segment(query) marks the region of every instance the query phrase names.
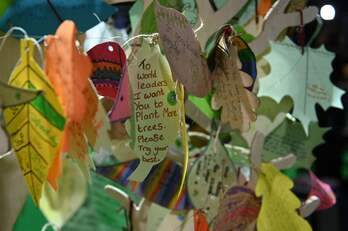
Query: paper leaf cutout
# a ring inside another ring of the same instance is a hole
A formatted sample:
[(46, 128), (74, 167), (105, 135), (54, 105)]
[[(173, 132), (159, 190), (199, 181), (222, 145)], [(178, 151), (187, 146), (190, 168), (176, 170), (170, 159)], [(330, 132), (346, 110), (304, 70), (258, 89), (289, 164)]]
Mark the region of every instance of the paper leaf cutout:
[(262, 197), (262, 203), (261, 208), (257, 222), (257, 231), (277, 231), (281, 230), (312, 231), (311, 227), (307, 221), (298, 214), (296, 210), (301, 206), (300, 200), (290, 190), (293, 186), (293, 182), (288, 177), (284, 175), (275, 167), (271, 164), (261, 164), (261, 172), (256, 187), (256, 196)]
[(144, 39), (140, 48), (136, 53), (129, 65), (129, 74), (133, 97), (133, 114), (131, 118), (132, 136), (132, 146), (135, 153), (140, 158), (140, 164), (130, 178), (131, 180), (141, 181), (145, 178), (153, 166), (159, 163), (165, 158), (169, 145), (174, 143), (179, 130), (179, 110), (182, 103), (177, 96), (174, 83), (171, 77), (169, 66), (164, 57), (161, 53), (158, 45), (152, 46), (149, 40)]
[(188, 192), (193, 206), (197, 209), (203, 209), (207, 215), (208, 222), (212, 221), (217, 214), (220, 199), (223, 195), (225, 190), (229, 188), (234, 184), (236, 179), (234, 167), (228, 156), (227, 150), (223, 146), (219, 140), (211, 141), (207, 148), (207, 149), (199, 159), (194, 162), (194, 164), (190, 170), (188, 177)]
[(309, 128), (309, 132), (310, 136), (307, 137), (305, 133), (303, 128), (299, 122), (292, 122), (291, 120), (285, 119), (282, 124), (266, 137), (264, 147), (262, 153), (262, 157), (264, 161), (270, 161), (273, 159), (288, 155), (289, 153), (293, 153), (297, 157), (296, 162), (293, 167), (298, 168), (303, 168), (310, 169), (311, 166), (315, 159), (312, 154), (312, 150), (319, 144), (323, 142), (322, 137), (327, 129), (319, 127), (317, 123), (310, 123)]
[(314, 108), (315, 103), (318, 103), (326, 109), (331, 106), (335, 107), (342, 108), (340, 98), (344, 92), (333, 85), (330, 81), (330, 75), (332, 71), (331, 63), (335, 56), (334, 53), (329, 52), (323, 47), (316, 49), (306, 47), (304, 55), (302, 55), (300, 49), (287, 36), (283, 42), (271, 42), (272, 51), (265, 57), (271, 65), (271, 73), (267, 77), (260, 79), (260, 87), (258, 96), (270, 96), (278, 102), (286, 95), (290, 95), (294, 102), (294, 110), (293, 115), (300, 120), (304, 127), (307, 135), (310, 121), (317, 121), (317, 119)]
[(256, 229), (255, 228), (256, 220), (260, 211), (261, 203), (260, 199), (256, 197), (254, 192), (250, 189), (246, 187), (240, 186), (234, 186), (227, 191), (224, 196), (220, 203), (219, 210), (218, 214), (214, 222), (214, 226), (213, 231), (228, 230), (252, 231)]
[(246, 73), (239, 70), (237, 62), (238, 62), (237, 50), (232, 44), (228, 44), (228, 54), (218, 47), (215, 51), (216, 66), (212, 74), (213, 76), (214, 93), (212, 99), (212, 108), (217, 110), (222, 107), (221, 112), (221, 117), (220, 119), (223, 124), (228, 123), (230, 124), (231, 128), (240, 130), (241, 131), (247, 131), (250, 127), (250, 122), (256, 120), (256, 115), (255, 110), (258, 105), (258, 100), (254, 94), (250, 92), (247, 88), (252, 87), (254, 81), (252, 77)]
[(320, 206), (316, 209), (319, 210), (324, 210), (329, 208), (336, 204), (336, 197), (330, 185), (318, 179), (312, 171), (309, 172), (309, 173), (311, 181), (312, 187), (311, 185), (311, 190), (309, 194), (309, 198), (311, 196), (317, 196), (320, 200)]
[(65, 158), (63, 162), (63, 168), (62, 175), (59, 179), (59, 186), (57, 192), (47, 184), (45, 183), (42, 197), (40, 201), (40, 208), (43, 213), (50, 223), (55, 225), (59, 229), (77, 212), (84, 202), (87, 196), (87, 180), (83, 177), (83, 173), (76, 162), (70, 158)]
[(115, 102), (109, 114), (111, 121), (115, 121), (124, 120), (130, 117), (131, 113), (130, 98), (130, 92), (126, 58), (124, 51), (118, 43), (112, 42), (105, 42), (97, 45), (88, 51), (88, 55), (91, 59), (93, 63), (93, 67), (92, 80), (99, 94)]
[(15, 87), (7, 84), (0, 81), (0, 103), (1, 107), (7, 107), (16, 106), (20, 104), (28, 103), (36, 98), (40, 93), (40, 91), (36, 91), (24, 89), (20, 88), (23, 86)]
[(206, 96), (211, 88), (211, 82), (209, 76), (209, 72), (207, 64), (205, 60), (201, 55), (201, 49), (198, 41), (195, 37), (193, 30), (184, 15), (174, 9), (163, 7), (156, 0), (155, 5), (155, 11), (156, 19), (161, 45), (163, 46), (164, 52), (168, 60), (174, 79), (180, 81), (185, 87), (188, 93), (200, 97)]
[[(64, 130), (63, 142), (61, 148), (61, 153), (68, 153), (79, 161), (83, 165), (85, 170), (89, 164), (89, 158), (87, 154), (88, 145), (86, 139), (95, 139), (95, 133), (92, 122), (98, 107), (98, 100), (89, 80), (92, 69), (92, 65), (88, 57), (78, 50), (75, 44), (77, 31), (73, 21), (64, 21), (58, 28), (55, 36), (47, 36), (45, 41), (47, 45), (45, 58), (46, 66), (45, 70), (48, 77), (51, 81), (54, 88), (63, 107), (64, 113), (67, 118), (67, 123)], [(95, 140), (88, 140), (93, 144)]]
[(88, 88), (88, 79), (92, 70), (92, 66), (88, 58), (77, 50), (75, 43), (76, 38), (75, 36), (77, 31), (75, 25), (72, 21), (64, 21), (57, 30), (55, 36), (47, 36), (45, 40), (47, 44), (46, 51), (46, 72), (48, 77), (51, 81), (56, 92), (63, 106), (64, 112), (69, 120), (69, 121), (82, 122), (86, 113), (88, 102), (87, 102), (83, 92)]
[(48, 170), (58, 152), (60, 142), (63, 132), (65, 121), (62, 110), (56, 95), (51, 85), (40, 67), (33, 58), (34, 44), (31, 40), (21, 40), (21, 62), (14, 70), (9, 80), (10, 85), (32, 89), (39, 89), (44, 93), (31, 102), (23, 105), (8, 108), (4, 112), (4, 118), (7, 130), (11, 139), (12, 146), (17, 156), (20, 166), (33, 199), (37, 204), (41, 196), (42, 187), (48, 176)]
[(254, 136), (255, 132), (258, 131), (262, 133), (266, 136), (268, 135), (282, 123), (286, 117), (286, 113), (290, 111), (292, 107), (292, 101), (290, 97), (284, 97), (279, 104), (272, 99), (268, 97), (260, 97), (260, 105), (257, 109), (257, 113), (258, 115), (256, 120), (252, 123), (250, 128), (247, 132), (239, 133), (231, 133), (234, 146), (237, 145), (244, 147), (250, 147)]
[(286, 96), (285, 97), (281, 99), (279, 103), (269, 97), (261, 97), (260, 100), (260, 105), (257, 109), (257, 114), (260, 115), (264, 115), (266, 116), (273, 121), (275, 120), (277, 116), (281, 113), (289, 113), (293, 106), (293, 102), (291, 98), (292, 97)]

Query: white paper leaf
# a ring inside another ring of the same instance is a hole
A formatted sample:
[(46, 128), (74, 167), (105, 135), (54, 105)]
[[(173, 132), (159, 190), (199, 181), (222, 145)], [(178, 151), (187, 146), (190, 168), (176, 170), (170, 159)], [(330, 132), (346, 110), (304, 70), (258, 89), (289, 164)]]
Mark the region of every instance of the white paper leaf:
[(310, 121), (317, 121), (314, 105), (318, 103), (326, 109), (331, 106), (335, 107), (342, 108), (342, 104), (340, 98), (344, 92), (332, 84), (330, 80), (330, 75), (332, 71), (331, 63), (335, 56), (334, 53), (327, 51), (323, 46), (318, 49), (306, 47), (304, 55), (301, 55), (301, 51), (299, 47), (294, 44), (287, 36), (283, 42), (271, 42), (272, 51), (265, 57), (271, 65), (271, 73), (264, 78), (260, 79), (260, 83), (259, 96), (270, 96), (278, 102), (286, 95), (290, 95), (294, 101), (294, 108), (293, 115), (300, 120), (305, 130), (308, 135), (308, 128)]

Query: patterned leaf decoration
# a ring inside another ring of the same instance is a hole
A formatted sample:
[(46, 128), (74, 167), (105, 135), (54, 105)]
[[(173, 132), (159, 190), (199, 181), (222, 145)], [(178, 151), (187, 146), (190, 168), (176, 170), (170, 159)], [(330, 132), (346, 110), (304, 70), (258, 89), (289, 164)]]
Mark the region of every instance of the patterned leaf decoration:
[(221, 201), (218, 214), (214, 222), (214, 231), (230, 230), (249, 231), (255, 230), (255, 224), (260, 210), (261, 204), (261, 200), (255, 196), (255, 193), (250, 189), (246, 187), (242, 186), (234, 186), (227, 191)]
[[(82, 168), (88, 171), (89, 159), (87, 154), (88, 148), (87, 137), (89, 142), (94, 145), (96, 138), (96, 132), (92, 122), (98, 107), (98, 101), (94, 90), (89, 79), (92, 69), (92, 65), (88, 57), (78, 50), (75, 43), (77, 30), (75, 24), (71, 21), (64, 21), (58, 28), (55, 36), (49, 36), (45, 39), (47, 44), (45, 62), (46, 60), (46, 72), (48, 77), (51, 81), (61, 103), (65, 114), (67, 118), (67, 123), (65, 127), (62, 147), (61, 148), (61, 153), (68, 153), (80, 162)], [(59, 165), (60, 159), (57, 159), (57, 165)]]
[[(258, 98), (251, 92), (247, 89), (251, 89), (254, 82), (253, 77), (245, 72), (239, 70), (238, 65), (237, 47), (229, 40), (224, 39), (227, 46), (226, 52), (219, 44), (216, 48), (215, 55), (216, 66), (212, 74), (214, 93), (212, 99), (212, 107), (216, 110), (221, 108), (221, 122), (230, 124), (231, 128), (240, 130), (241, 131), (247, 131), (250, 127), (250, 123), (256, 120), (256, 115), (255, 111), (258, 105)], [(219, 43), (224, 41), (220, 40)]]
[(44, 93), (30, 103), (5, 109), (4, 116), (7, 130), (10, 136), (11, 142), (20, 164), (21, 169), (33, 198), (36, 203), (40, 200), (43, 184), (47, 180), (48, 170), (51, 165), (54, 158), (57, 153), (65, 123), (65, 119), (56, 95), (50, 83), (46, 78), (44, 73), (33, 58), (34, 46), (33, 42), (29, 40), (21, 40), (21, 58), (22, 62), (15, 68), (8, 82), (14, 86), (32, 89), (39, 89)]
[(126, 60), (126, 56), (122, 47), (118, 43), (112, 42), (106, 42), (97, 45), (88, 51), (88, 55), (93, 63), (93, 67), (92, 80), (99, 94), (115, 102), (114, 103), (109, 115), (111, 121), (117, 121), (124, 120), (130, 117), (131, 113), (129, 80)]
[(182, 189), (178, 198), (177, 197), (177, 193), (180, 189), (183, 172), (183, 167), (176, 162), (167, 158), (159, 164), (154, 166), (144, 181), (140, 183), (129, 180), (129, 177), (139, 164), (139, 160), (134, 160), (114, 166), (101, 167), (97, 168), (97, 172), (118, 183), (129, 188), (138, 195), (147, 199), (148, 200), (161, 206), (167, 208), (177, 211), (188, 210), (192, 209), (192, 205), (188, 196), (187, 189), (187, 184), (185, 184), (183, 189)]

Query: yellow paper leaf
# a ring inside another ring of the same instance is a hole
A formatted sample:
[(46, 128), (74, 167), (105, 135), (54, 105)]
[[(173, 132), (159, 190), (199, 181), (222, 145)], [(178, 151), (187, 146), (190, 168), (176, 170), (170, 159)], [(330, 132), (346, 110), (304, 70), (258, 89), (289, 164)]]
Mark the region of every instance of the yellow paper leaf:
[(257, 223), (257, 231), (264, 231), (312, 231), (311, 227), (307, 221), (298, 214), (296, 210), (301, 206), (300, 200), (290, 190), (293, 186), (293, 182), (288, 177), (284, 175), (275, 167), (271, 164), (262, 164), (261, 171), (256, 187), (256, 195), (262, 197), (262, 204)]
[(169, 145), (174, 143), (179, 131), (179, 111), (182, 103), (178, 97), (168, 63), (161, 53), (158, 45), (152, 45), (148, 39), (144, 39), (140, 48), (135, 54), (129, 65), (129, 75), (132, 92), (133, 106), (133, 111), (131, 119), (132, 134), (133, 140), (132, 146), (135, 153), (140, 159), (140, 163), (136, 170), (130, 177), (131, 180), (141, 181), (145, 178), (153, 166), (161, 162), (165, 157), (167, 153)]
[(41, 90), (43, 93), (30, 103), (10, 108), (4, 110), (4, 117), (7, 130), (10, 136), (11, 143), (18, 158), (23, 175), (35, 202), (38, 203), (41, 195), (43, 184), (47, 179), (49, 169), (56, 154), (57, 154), (65, 122), (60, 104), (55, 93), (41, 68), (33, 58), (34, 46), (33, 42), (29, 40), (21, 40), (21, 58), (22, 62), (15, 68), (9, 80), (10, 85), (24, 88)]

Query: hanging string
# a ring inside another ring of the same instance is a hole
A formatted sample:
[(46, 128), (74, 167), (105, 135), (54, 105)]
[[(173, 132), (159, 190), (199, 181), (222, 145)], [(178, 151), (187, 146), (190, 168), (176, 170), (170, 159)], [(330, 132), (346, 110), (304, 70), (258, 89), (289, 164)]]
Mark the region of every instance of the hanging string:
[(0, 155), (0, 160), (4, 158), (13, 154), (13, 151), (11, 150), (6, 153), (2, 155)]
[(60, 16), (58, 12), (54, 6), (51, 2), (50, 0), (47, 0), (47, 2), (51, 9), (54, 14), (60, 23), (62, 23), (64, 21), (61, 16)]
[(48, 222), (48, 223), (45, 224), (41, 229), (41, 231), (45, 231), (50, 227), (55, 231), (60, 231), (60, 229), (54, 225)]
[(2, 39), (3, 39), (0, 45), (0, 51), (2, 50), (5, 43), (7, 39), (14, 31), (18, 31), (22, 33), (23, 33), (24, 37), (24, 38), (28, 38), (28, 34), (27, 33), (23, 28), (19, 27), (12, 27), (11, 29), (7, 31), (7, 32), (4, 36), (0, 37)]
[(297, 29), (297, 39), (301, 47), (301, 53), (303, 56), (304, 52), (305, 40), (304, 23), (303, 11), (301, 8), (300, 10), (296, 10), (299, 12), (300, 16), (300, 24), (298, 28)]
[(194, 32), (195, 34), (202, 29), (204, 25), (203, 21), (201, 17), (199, 17), (200, 23), (199, 27), (194, 30)]
[(259, 21), (258, 3), (258, 0), (254, 0), (255, 14), (255, 19), (257, 25)]
[(96, 13), (94, 11), (93, 15), (94, 15), (100, 24), (102, 21)]
[(130, 38), (122, 45), (124, 49), (124, 46), (125, 48), (127, 44), (132, 41), (138, 38), (149, 37), (153, 37), (158, 35), (158, 33), (154, 33), (152, 34), (142, 34), (134, 36)]
[(312, 44), (319, 34), (323, 26), (323, 22), (319, 14), (318, 16), (317, 14), (316, 18), (317, 22), (317, 26), (314, 32), (309, 40), (307, 44), (307, 46), (310, 46)]

